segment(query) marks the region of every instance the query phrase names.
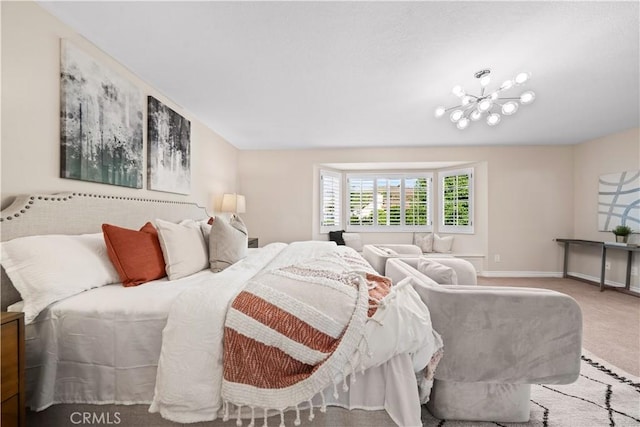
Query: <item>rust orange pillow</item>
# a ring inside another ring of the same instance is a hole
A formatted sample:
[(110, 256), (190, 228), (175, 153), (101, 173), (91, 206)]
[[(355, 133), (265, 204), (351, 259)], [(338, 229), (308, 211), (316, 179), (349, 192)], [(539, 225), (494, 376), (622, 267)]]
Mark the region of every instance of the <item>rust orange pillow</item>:
[(139, 231), (124, 228), (108, 224), (103, 224), (102, 228), (109, 258), (117, 271), (122, 282), (125, 287), (134, 286), (166, 276), (165, 263), (156, 228), (148, 221)]

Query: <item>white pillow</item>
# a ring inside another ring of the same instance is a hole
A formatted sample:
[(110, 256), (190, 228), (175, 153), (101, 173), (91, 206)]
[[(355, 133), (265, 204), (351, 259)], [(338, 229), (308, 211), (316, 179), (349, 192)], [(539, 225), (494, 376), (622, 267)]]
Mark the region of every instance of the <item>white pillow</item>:
[(47, 235), (22, 237), (1, 243), (1, 263), (16, 289), (20, 294), (24, 302), (25, 323), (30, 324), (42, 310), (52, 303), (89, 289), (120, 282), (119, 276), (108, 256), (105, 242), (102, 233), (78, 235)]
[(165, 269), (167, 273), (169, 280), (174, 280), (191, 275), (208, 267), (208, 252), (205, 240), (199, 226), (196, 222), (190, 222), (185, 225), (177, 224), (159, 219), (157, 219), (156, 224), (159, 239), (166, 265)]
[(209, 263), (210, 269), (214, 272), (220, 272), (247, 256), (248, 250), (248, 235), (246, 227), (242, 220), (238, 216), (233, 216), (228, 220), (221, 217), (216, 217), (211, 225), (203, 224), (201, 226), (203, 234), (207, 234), (207, 229), (209, 232)]
[(346, 233), (346, 232), (342, 234), (345, 245), (352, 248), (358, 252), (362, 252), (363, 248), (363, 245), (361, 240), (361, 236), (357, 233)]
[(434, 237), (432, 233), (414, 233), (413, 244), (420, 247), (423, 253), (428, 253), (433, 251), (433, 247)]
[(433, 260), (422, 258), (418, 262), (418, 271), (427, 276), (439, 284), (446, 285), (458, 285), (457, 275), (454, 269)]
[(433, 234), (433, 251), (440, 253), (451, 253), (452, 247), (454, 237), (452, 236), (441, 237), (436, 234)]

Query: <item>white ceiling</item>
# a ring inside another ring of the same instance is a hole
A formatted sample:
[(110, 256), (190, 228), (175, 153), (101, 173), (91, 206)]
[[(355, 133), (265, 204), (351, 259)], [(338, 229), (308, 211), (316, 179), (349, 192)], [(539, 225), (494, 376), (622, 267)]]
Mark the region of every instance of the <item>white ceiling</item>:
[[(482, 2), (105, 2), (44, 2), (40, 4), (240, 149), (274, 149), (278, 148), (452, 146), (532, 144), (573, 144), (639, 126), (639, 38), (639, 2)], [(473, 94), (478, 85), (473, 73), (490, 67), (493, 79), (490, 89), (521, 71), (531, 71), (532, 79), (523, 87), (507, 92), (516, 96), (528, 88), (536, 92), (536, 101), (492, 128), (481, 121), (460, 132), (447, 118), (435, 119), (434, 107), (456, 105), (450, 89), (458, 83)]]

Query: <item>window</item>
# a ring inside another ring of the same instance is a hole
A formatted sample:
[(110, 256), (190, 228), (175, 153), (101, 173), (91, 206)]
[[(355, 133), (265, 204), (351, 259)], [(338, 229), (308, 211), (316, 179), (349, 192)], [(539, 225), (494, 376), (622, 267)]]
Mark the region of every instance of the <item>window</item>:
[(321, 232), (326, 232), (341, 229), (341, 205), (342, 201), (341, 196), (342, 174), (325, 170), (320, 170), (320, 208), (321, 216), (320, 218)]
[(347, 174), (347, 202), (349, 210), (348, 214), (347, 229), (351, 231), (430, 231), (432, 227), (432, 174), (428, 173), (406, 175), (400, 174), (371, 175), (355, 174)]
[(466, 169), (454, 170), (439, 173), (440, 181), (440, 218), (439, 231), (454, 233), (473, 233), (473, 168)]

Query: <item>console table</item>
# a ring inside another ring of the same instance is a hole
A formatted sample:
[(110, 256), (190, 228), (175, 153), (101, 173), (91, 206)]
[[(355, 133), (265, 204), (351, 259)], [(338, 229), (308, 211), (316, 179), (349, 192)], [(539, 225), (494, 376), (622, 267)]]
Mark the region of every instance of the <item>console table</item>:
[(630, 282), (633, 253), (640, 251), (640, 247), (624, 245), (608, 242), (574, 239), (569, 239), (559, 238), (555, 240), (560, 243), (564, 243), (564, 252), (563, 277), (577, 278), (568, 274), (568, 258), (570, 245), (595, 246), (601, 248), (601, 258), (600, 291), (604, 291), (605, 287), (606, 257), (608, 249), (627, 251), (627, 262), (625, 288), (624, 289), (628, 292), (637, 295), (637, 293), (630, 291)]

